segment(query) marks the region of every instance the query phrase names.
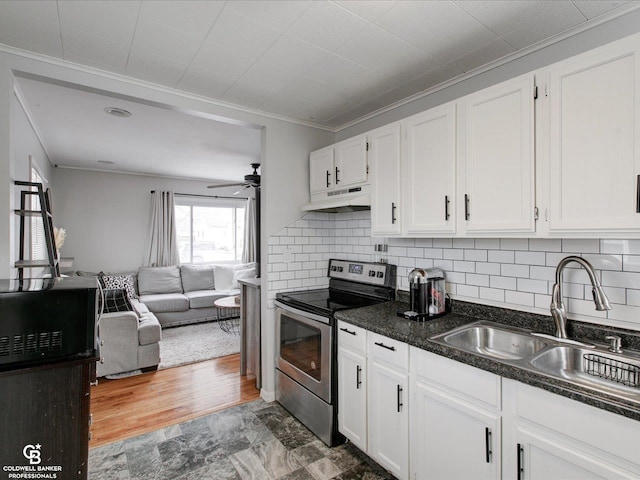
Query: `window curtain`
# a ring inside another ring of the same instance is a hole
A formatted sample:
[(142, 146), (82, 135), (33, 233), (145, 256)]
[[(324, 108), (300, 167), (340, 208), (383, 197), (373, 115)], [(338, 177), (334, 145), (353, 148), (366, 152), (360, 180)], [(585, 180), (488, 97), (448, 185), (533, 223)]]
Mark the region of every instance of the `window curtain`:
[(256, 248), (257, 244), (256, 233), (256, 209), (255, 200), (252, 198), (248, 198), (245, 213), (244, 237), (244, 241), (242, 257), (242, 262), (245, 263), (256, 262)]
[(166, 266), (179, 264), (179, 255), (177, 243), (175, 209), (174, 193), (169, 191), (153, 191), (152, 193), (150, 218), (145, 261), (145, 266)]

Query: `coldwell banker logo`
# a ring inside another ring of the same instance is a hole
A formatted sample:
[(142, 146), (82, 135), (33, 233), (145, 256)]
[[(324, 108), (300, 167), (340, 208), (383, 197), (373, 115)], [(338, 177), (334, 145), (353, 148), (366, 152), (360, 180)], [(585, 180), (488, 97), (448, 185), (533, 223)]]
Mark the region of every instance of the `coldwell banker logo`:
[(39, 444), (34, 445), (26, 445), (23, 449), (23, 454), (26, 459), (28, 459), (31, 465), (37, 465), (41, 463), (41, 451), (40, 453), (41, 445)]
[(42, 459), (42, 445), (38, 443), (34, 444), (28, 444), (23, 447), (22, 454), (29, 463), (24, 465), (3, 465), (2, 470), (7, 476), (1, 478), (14, 479), (58, 479), (62, 473), (63, 467), (59, 465), (41, 465)]

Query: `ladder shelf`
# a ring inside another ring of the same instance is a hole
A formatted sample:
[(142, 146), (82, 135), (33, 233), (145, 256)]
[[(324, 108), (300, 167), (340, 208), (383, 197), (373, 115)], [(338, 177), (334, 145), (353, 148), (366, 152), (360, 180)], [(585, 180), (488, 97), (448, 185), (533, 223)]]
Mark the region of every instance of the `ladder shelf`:
[[(51, 209), (50, 190), (44, 190), (42, 183), (15, 180), (14, 185), (21, 187), (30, 188), (31, 190), (24, 189), (20, 191), (20, 208), (13, 211), (20, 217), (20, 236), (19, 257), (14, 266), (18, 269), (19, 280), (24, 278), (24, 269), (33, 268), (49, 268), (52, 276), (55, 277), (60, 277), (60, 269), (54, 234), (53, 218)], [(40, 217), (43, 221), (47, 258), (31, 260), (25, 258), (25, 248), (26, 230), (25, 219), (31, 217)], [(40, 209), (28, 208), (27, 199), (36, 197), (39, 201)]]

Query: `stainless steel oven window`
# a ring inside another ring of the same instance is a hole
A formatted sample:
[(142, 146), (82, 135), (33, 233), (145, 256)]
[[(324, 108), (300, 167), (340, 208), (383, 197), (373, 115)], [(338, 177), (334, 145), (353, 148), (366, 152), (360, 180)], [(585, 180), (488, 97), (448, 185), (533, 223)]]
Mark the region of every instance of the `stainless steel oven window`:
[(278, 368), (284, 373), (326, 401), (331, 402), (331, 341), (332, 327), (326, 323), (311, 319), (305, 316), (279, 307), (276, 311), (277, 325), (277, 339), (278, 345), (277, 360)]

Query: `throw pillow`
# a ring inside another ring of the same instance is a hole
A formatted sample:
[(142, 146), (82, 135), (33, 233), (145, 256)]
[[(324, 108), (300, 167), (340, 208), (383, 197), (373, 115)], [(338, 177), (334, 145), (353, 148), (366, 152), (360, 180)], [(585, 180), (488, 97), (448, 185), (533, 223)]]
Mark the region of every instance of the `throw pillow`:
[(212, 290), (215, 288), (214, 281), (214, 270), (213, 265), (182, 265), (180, 268), (182, 280), (182, 285), (185, 292), (204, 290)]
[(233, 276), (235, 269), (235, 265), (214, 265), (214, 274), (215, 284), (216, 290), (222, 291), (226, 291), (234, 289), (233, 282)]
[(242, 268), (234, 270), (232, 285), (233, 283), (233, 288), (237, 289), (241, 288), (239, 283), (238, 280), (243, 279), (251, 278), (255, 278), (256, 274), (256, 267), (250, 267), (248, 268)]
[(125, 289), (130, 298), (137, 299), (138, 297), (135, 286), (135, 276), (131, 274), (106, 274), (99, 277), (100, 280), (104, 289)]
[(141, 267), (138, 271), (138, 287), (141, 295), (172, 293), (183, 293), (182, 284), (180, 274), (180, 267), (175, 266), (155, 267)]
[(126, 290), (124, 289), (107, 289), (103, 291), (104, 295), (104, 308), (103, 313), (112, 313), (117, 312), (132, 311), (133, 309)]

